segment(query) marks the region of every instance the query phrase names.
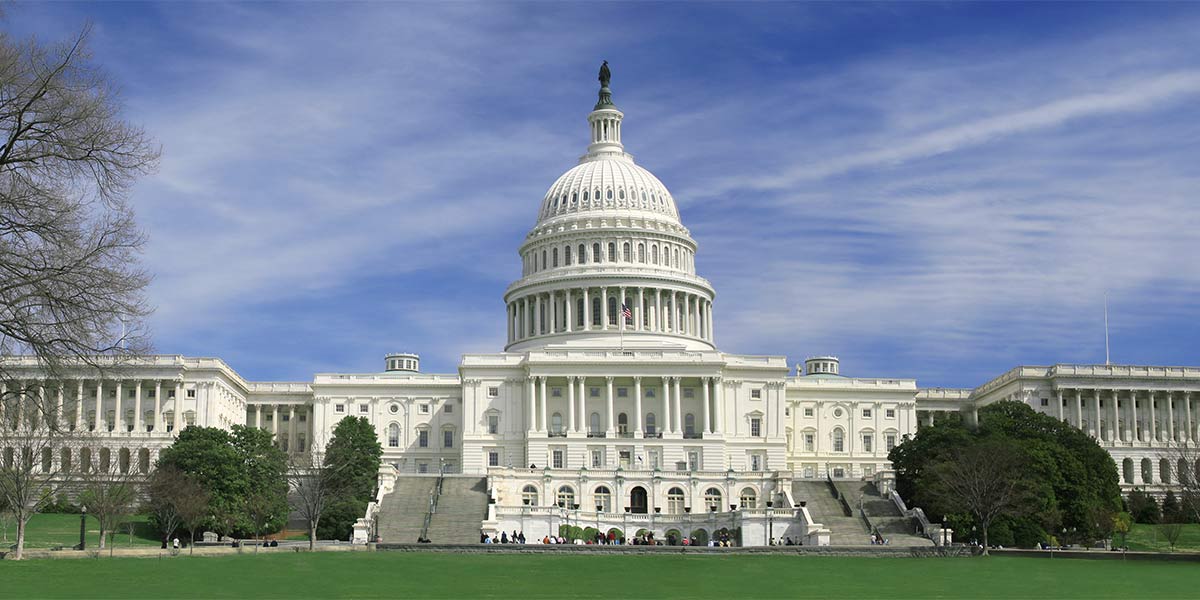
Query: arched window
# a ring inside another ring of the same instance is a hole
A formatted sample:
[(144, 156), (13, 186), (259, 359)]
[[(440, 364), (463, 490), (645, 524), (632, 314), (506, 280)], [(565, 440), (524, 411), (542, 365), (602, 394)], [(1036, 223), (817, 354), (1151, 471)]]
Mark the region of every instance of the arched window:
[(1159, 474), (1160, 482), (1164, 484), (1169, 484), (1172, 482), (1170, 461), (1164, 458), (1159, 460)]
[(608, 262), (616, 262), (617, 258), (616, 257), (616, 244), (613, 242), (609, 242), (608, 247)]
[(557, 248), (552, 249), (552, 267), (559, 267), (559, 253)]
[(612, 189), (608, 189), (606, 194), (606, 198), (609, 200), (613, 200), (613, 193)]
[(602, 431), (600, 423), (600, 416), (598, 412), (592, 412), (589, 418), (589, 432), (594, 434), (598, 434)]
[(1148, 457), (1141, 460), (1141, 468), (1142, 482), (1149, 484), (1154, 482), (1153, 473), (1152, 474), (1153, 463)]
[(658, 249), (657, 245), (651, 245), (651, 263), (657, 265), (658, 263)]
[(624, 189), (620, 189), (619, 192), (619, 198), (620, 200), (624, 200), (625, 198), (625, 193)]
[(111, 452), (109, 448), (101, 447), (99, 454), (99, 471), (102, 473), (109, 473), (111, 466)]
[(833, 452), (844, 452), (844, 433), (842, 429), (836, 428), (833, 432)]
[(538, 489), (533, 485), (525, 485), (522, 491), (522, 504), (528, 506), (537, 506), (538, 500)]
[(704, 491), (704, 500), (705, 510), (708, 512), (715, 512), (719, 511), (722, 505), (722, 494), (719, 488), (711, 487)]
[(570, 245), (564, 248), (564, 262), (565, 266), (570, 266), (572, 263), (572, 254)]
[(72, 468), (72, 456), (70, 448), (62, 448), (60, 452), (60, 471), (64, 473), (70, 473)]
[(578, 200), (578, 192), (573, 192), (571, 196), (571, 205), (573, 205), (577, 204)]
[(638, 262), (642, 263), (646, 263), (645, 248), (645, 243), (639, 243), (637, 250), (637, 258)]
[(657, 434), (656, 425), (656, 419), (655, 414), (651, 412), (646, 414), (645, 421), (645, 433), (650, 436), (654, 436)]
[(585, 190), (583, 193), (583, 199), (586, 203), (589, 199), (589, 192)]
[(400, 426), (396, 423), (391, 423), (388, 428), (388, 447), (393, 448), (398, 448), (400, 445)]
[(575, 312), (576, 318), (576, 326), (583, 327), (585, 320), (585, 307), (583, 297), (576, 299), (576, 308)]
[(149, 449), (144, 447), (139, 449), (138, 456), (138, 469), (141, 474), (147, 474), (150, 467), (150, 453)]
[(561, 507), (568, 508), (572, 507), (575, 503), (575, 493), (573, 488), (567, 485), (562, 485), (557, 492), (557, 502)]
[[(51, 448), (46, 447), (41, 450), (41, 469), (43, 473), (51, 473), (53, 470), (53, 454)], [(123, 472), (127, 472), (127, 461), (126, 464), (126, 470)], [(127, 453), (128, 451), (123, 449), (123, 451)]]
[(599, 486), (594, 493), (594, 503), (597, 512), (612, 512), (611, 493), (608, 487), (604, 486)]
[(624, 412), (618, 413), (617, 423), (618, 427), (618, 431), (620, 434), (624, 434), (628, 433), (628, 415)]
[(121, 474), (128, 474), (130, 469), (131, 455), (129, 448), (122, 448), (119, 450), (118, 461), (118, 467)]
[(631, 245), (627, 242), (623, 244), (623, 262), (631, 262)]
[(1128, 458), (1125, 458), (1122, 463), (1122, 476), (1124, 483), (1130, 484), (1134, 484), (1134, 467), (1132, 459)]
[(610, 325), (616, 325), (618, 312), (617, 307), (617, 298), (609, 296), (608, 301), (608, 321)]
[(598, 203), (601, 199), (601, 195), (600, 191), (597, 187), (594, 191), (593, 198), (594, 202)]
[(756, 491), (753, 488), (747, 487), (741, 491), (740, 498), (740, 507), (746, 509), (754, 509), (758, 507)]
[(545, 270), (547, 267), (547, 252), (543, 249), (541, 256), (541, 270)]
[(556, 412), (551, 415), (551, 433), (557, 434), (561, 434), (563, 431), (563, 421), (561, 413)]
[[(629, 297), (625, 297), (623, 301), (623, 307), (630, 307), (630, 315), (625, 318), (625, 324), (630, 327), (633, 323), (632, 310), (634, 307), (633, 299)], [(624, 314), (624, 310), (622, 307), (622, 314)]]
[(684, 427), (686, 436), (694, 436), (695, 432), (695, 415), (692, 413), (686, 413), (684, 419)]
[(85, 473), (90, 473), (93, 469), (92, 452), (90, 448), (82, 448), (80, 451), (80, 472)]
[(667, 512), (671, 514), (680, 514), (684, 513), (685, 499), (684, 491), (678, 487), (672, 487), (667, 494)]
[(600, 243), (596, 242), (597, 243), (593, 243), (592, 252), (592, 262), (597, 263), (602, 262), (603, 257)]
[(587, 263), (586, 248), (582, 243), (578, 247), (578, 261), (581, 265)]

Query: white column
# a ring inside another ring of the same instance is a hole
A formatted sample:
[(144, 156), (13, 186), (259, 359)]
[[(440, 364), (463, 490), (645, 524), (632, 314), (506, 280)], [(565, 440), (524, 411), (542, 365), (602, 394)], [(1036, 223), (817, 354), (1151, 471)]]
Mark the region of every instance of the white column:
[(712, 315), (713, 305), (711, 301), (706, 301), (707, 305), (707, 309), (708, 331), (709, 329), (708, 340), (711, 342), (715, 342), (715, 333), (713, 329), (714, 324), (713, 313)]
[(586, 377), (579, 377), (578, 380), (579, 391), (578, 396), (579, 408), (578, 406), (577, 416), (579, 424), (577, 428), (580, 431), (587, 431), (586, 392)]
[(1173, 412), (1173, 393), (1168, 391), (1166, 403), (1167, 403), (1167, 433), (1168, 441), (1175, 441), (1174, 413)]
[(614, 391), (613, 382), (614, 378), (611, 376), (606, 376), (606, 413), (605, 417), (606, 429), (606, 435), (611, 438), (614, 434)]
[(272, 407), (272, 433), (275, 438), (276, 443), (278, 443), (279, 423), (280, 419), (279, 410), (279, 406), (275, 403)]
[[(1121, 434), (1119, 423), (1119, 419), (1118, 398), (1115, 390), (1111, 390), (1112, 394), (1110, 398), (1111, 406), (1111, 411), (1110, 423), (1108, 429), (1110, 442), (1115, 443), (1119, 438)], [(1100, 393), (1101, 389), (1096, 391)]]
[(677, 433), (682, 432), (681, 387), (681, 377), (675, 377), (673, 380), (674, 387), (673, 394), (673, 410), (674, 426), (673, 431)]
[(588, 332), (591, 328), (591, 320), (592, 316), (591, 305), (589, 298), (589, 289), (585, 287), (583, 290), (583, 298), (584, 302), (583, 319), (584, 325), (583, 330)]
[(154, 433), (159, 434), (163, 433), (163, 420), (161, 414), (161, 408), (162, 404), (161, 400), (162, 396), (162, 391), (161, 380), (155, 380), (154, 413)]
[(1079, 429), (1083, 430), (1083, 412), (1081, 396), (1081, 390), (1076, 388), (1075, 392), (1076, 410), (1076, 421), (1075, 426)]
[(671, 290), (669, 300), (670, 314), (668, 329), (674, 333), (679, 333), (679, 326), (680, 322), (678, 310), (677, 296), (677, 292)]
[(619, 331), (623, 332), (626, 328), (626, 321), (623, 308), (625, 299), (625, 287), (618, 287), (618, 292), (619, 294), (617, 310), (618, 326)]
[(703, 417), (703, 433), (707, 435), (712, 433), (710, 409), (710, 386), (711, 382), (710, 378), (702, 378), (702, 393), (703, 409), (702, 413)]
[(255, 419), (255, 427), (262, 430), (262, 405), (254, 405)]
[(527, 377), (527, 405), (528, 423), (527, 432), (535, 432), (537, 428), (535, 385), (535, 378), (531, 375)]
[(1153, 442), (1157, 441), (1157, 418), (1158, 412), (1156, 404), (1155, 391), (1149, 391), (1149, 398), (1150, 416), (1149, 421), (1150, 441)]
[[(176, 381), (176, 392), (174, 401), (173, 422), (173, 431), (177, 436), (181, 430), (180, 425), (183, 421), (183, 412), (184, 389), (182, 380)], [(276, 420), (277, 423), (277, 415)]]
[(576, 433), (577, 429), (575, 399), (576, 377), (567, 377), (567, 391), (568, 411), (567, 418), (568, 422), (567, 429), (569, 433)]
[(97, 433), (106, 430), (106, 421), (103, 409), (103, 380), (98, 378), (96, 382), (95, 409), (96, 415), (94, 429)]
[(1133, 434), (1131, 440), (1138, 443), (1141, 439), (1141, 428), (1138, 422), (1137, 413), (1137, 394), (1135, 390), (1129, 390), (1130, 394), (1130, 405), (1132, 416), (1132, 424)]
[(634, 376), (635, 413), (634, 418), (634, 425), (635, 437), (640, 438), (644, 437), (643, 425), (642, 404), (641, 376)]
[(1063, 390), (1059, 389), (1057, 392), (1057, 408), (1056, 406), (1057, 417), (1060, 422), (1064, 422), (1063, 395)]
[(1191, 404), (1191, 393), (1189, 390), (1185, 395), (1186, 425), (1186, 434), (1183, 438), (1183, 441), (1188, 442), (1193, 442), (1195, 430), (1194, 428)]
[(547, 410), (548, 399), (547, 390), (547, 379), (544, 375), (538, 378), (539, 389), (540, 421), (538, 430), (543, 432), (548, 431)]
[(115, 403), (113, 431), (117, 433), (124, 432), (126, 428), (124, 422), (122, 406), (124, 392), (123, 387), (123, 380), (118, 380), (116, 390), (116, 399)]
[(135, 383), (135, 410), (133, 430), (140, 433), (142, 430), (142, 380), (138, 379)]
[(653, 331), (660, 332), (666, 331), (662, 325), (663, 319), (662, 290), (660, 289), (655, 289), (655, 294), (654, 309), (652, 315), (652, 321), (651, 326)]
[(663, 408), (661, 429), (663, 433), (667, 433), (671, 431), (671, 406), (670, 393), (671, 387), (670, 382), (670, 378), (664, 377), (661, 378), (662, 386), (662, 390)]
[(573, 322), (573, 291), (569, 289), (565, 293), (564, 311), (565, 323), (565, 330), (568, 332), (572, 332), (574, 327)]
[(61, 380), (58, 382), (56, 398), (56, 410), (54, 416), (55, 428), (62, 429), (67, 427), (65, 416), (64, 389), (65, 382)]
[(643, 331), (644, 311), (644, 288), (640, 286), (636, 289), (638, 294), (636, 307), (634, 307), (634, 329), (637, 331)]
[(76, 402), (75, 405), (75, 431), (82, 431), (83, 427), (83, 415), (85, 411), (84, 402), (84, 384), (82, 378), (78, 382)]
[(601, 287), (601, 330), (607, 330), (609, 327), (608, 300), (607, 287)]
[(289, 405), (289, 412), (288, 443), (288, 453), (294, 453), (297, 451), (297, 444), (296, 409), (294, 405)]
[(1097, 440), (1101, 440), (1103, 436), (1101, 429), (1101, 418), (1100, 397), (1098, 389), (1093, 399), (1094, 412), (1093, 427), (1092, 425), (1093, 437)]
[(549, 302), (550, 304), (548, 329), (551, 334), (557, 333), (558, 307), (557, 292), (551, 291), (549, 294)]

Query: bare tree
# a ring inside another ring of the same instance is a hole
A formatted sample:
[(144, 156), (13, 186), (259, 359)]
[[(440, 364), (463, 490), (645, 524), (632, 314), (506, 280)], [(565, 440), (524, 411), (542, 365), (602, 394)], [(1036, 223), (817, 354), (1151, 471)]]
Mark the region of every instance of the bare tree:
[(148, 502), (147, 509), (153, 515), (162, 534), (163, 547), (167, 547), (174, 532), (182, 526), (182, 518), (176, 503), (177, 495), (181, 489), (187, 489), (189, 482), (185, 474), (173, 465), (156, 469), (149, 477), (147, 483)]
[(186, 477), (174, 491), (173, 496), (173, 502), (182, 526), (188, 531), (190, 540), (189, 553), (194, 551), (195, 538), (196, 532), (211, 515), (210, 508), (210, 494), (198, 483)]
[(133, 514), (136, 501), (144, 487), (144, 477), (139, 472), (132, 451), (128, 449), (117, 449), (115, 457), (110, 448), (101, 448), (99, 452), (101, 456), (96, 468), (88, 474), (82, 491), (79, 496), (79, 501), (99, 523), (99, 549), (106, 548), (106, 537), (115, 532), (122, 519)]
[(1200, 522), (1200, 444), (1194, 440), (1186, 441), (1172, 442), (1167, 455), (1175, 475), (1173, 486), (1178, 492), (1181, 510), (1188, 517), (1191, 522)]
[(19, 42), (0, 32), (0, 355), (32, 354), (43, 369), (52, 373), (84, 363), (105, 367), (112, 357), (140, 351), (145, 345), (144, 317), (149, 313), (143, 293), (149, 278), (135, 260), (144, 240), (125, 197), (138, 176), (154, 170), (160, 153), (142, 130), (122, 120), (120, 98), (102, 70), (92, 63), (87, 48), (88, 26), (73, 41), (48, 47), (33, 41)]
[(336, 477), (337, 467), (325, 464), (323, 454), (316, 452), (305, 453), (291, 455), (288, 472), (289, 488), (289, 504), (307, 524), (310, 551), (314, 549), (320, 519), (330, 505), (336, 500), (341, 490), (339, 484), (340, 478)]
[(999, 517), (1019, 513), (1028, 497), (1028, 489), (1022, 472), (1023, 458), (1010, 446), (1001, 441), (986, 441), (966, 447), (952, 459), (934, 465), (931, 471), (932, 492), (941, 498), (945, 504), (955, 510), (970, 513), (982, 528), (983, 554), (988, 555), (988, 531), (991, 524)]

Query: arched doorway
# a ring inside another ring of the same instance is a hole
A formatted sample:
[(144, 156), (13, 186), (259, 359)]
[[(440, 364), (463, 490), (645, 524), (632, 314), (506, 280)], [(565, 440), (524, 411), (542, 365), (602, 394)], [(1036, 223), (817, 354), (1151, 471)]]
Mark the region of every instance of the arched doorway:
[(648, 512), (647, 501), (647, 491), (642, 486), (634, 486), (630, 492), (630, 512), (637, 514), (645, 514)]

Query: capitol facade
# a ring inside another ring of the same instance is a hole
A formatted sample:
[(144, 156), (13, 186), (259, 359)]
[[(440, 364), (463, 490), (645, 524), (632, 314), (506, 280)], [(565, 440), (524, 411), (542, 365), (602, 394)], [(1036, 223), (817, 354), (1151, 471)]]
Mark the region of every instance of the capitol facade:
[(722, 353), (714, 335), (716, 291), (694, 266), (698, 249), (668, 188), (624, 150), (622, 114), (603, 75), (598, 101), (587, 117), (588, 144), (582, 158), (551, 185), (536, 209), (536, 221), (518, 248), (523, 273), (503, 294), (507, 344), (501, 353), (463, 355), (457, 373), (424, 374), (418, 354), (398, 353), (384, 357), (384, 371), (373, 373), (317, 373), (310, 382), (249, 382), (219, 358), (148, 356), (97, 378), (84, 373), (68, 381), (44, 380), (32, 359), (8, 358), (9, 372), (36, 386), (70, 428), (97, 431), (105, 452), (125, 468), (145, 471), (181, 428), (192, 425), (228, 428), (241, 423), (270, 430), (283, 450), (299, 454), (323, 447), (339, 419), (362, 416), (374, 424), (384, 452), (379, 495), (362, 520), (363, 536), (388, 531), (376, 521), (410, 481), (464, 478), (484, 481), (486, 503), (471, 528), (488, 532), (521, 530), (537, 537), (570, 523), (659, 534), (736, 531), (747, 546), (786, 536), (813, 544), (830, 543), (830, 531), (804, 485), (852, 480), (873, 482), (886, 495), (892, 490), (888, 452), (940, 413), (961, 413), (970, 420), (980, 406), (1015, 399), (1084, 430), (1112, 455), (1124, 488), (1162, 489), (1174, 471), (1168, 448), (1197, 438), (1200, 368), (1116, 365), (1019, 366), (973, 389), (921, 388), (913, 378), (846, 376), (836, 356), (813, 356), (793, 365), (786, 357)]

